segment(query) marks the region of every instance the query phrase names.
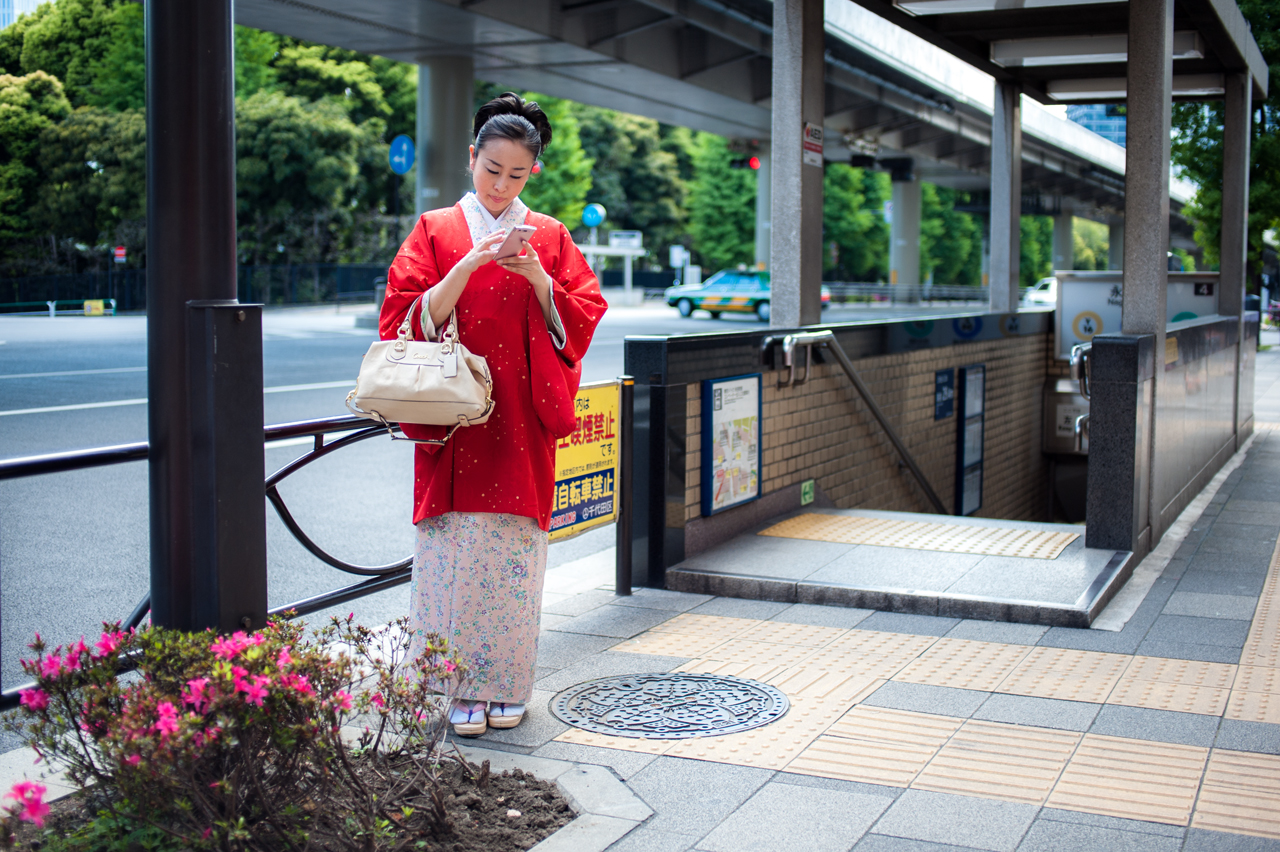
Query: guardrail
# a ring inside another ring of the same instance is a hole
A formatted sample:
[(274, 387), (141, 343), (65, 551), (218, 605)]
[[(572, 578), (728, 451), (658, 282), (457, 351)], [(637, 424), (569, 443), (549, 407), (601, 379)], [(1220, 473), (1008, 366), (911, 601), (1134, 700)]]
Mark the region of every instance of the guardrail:
[[(93, 315), (89, 307), (90, 303), (98, 303), (98, 314), (114, 315), (117, 305), (116, 299), (59, 299), (55, 300), (0, 303), (0, 315), (20, 316), (45, 315), (52, 317), (59, 315)], [(26, 308), (34, 308), (34, 310), (23, 310)]]
[(975, 302), (985, 303), (989, 301), (989, 287), (960, 285), (932, 285), (882, 284), (838, 282), (823, 282), (831, 294), (833, 303), (869, 302), (910, 303), (944, 301)]
[[(406, 583), (412, 578), (412, 556), (387, 565), (363, 566), (342, 560), (324, 550), (302, 530), (277, 489), (286, 478), (323, 457), (370, 438), (388, 434), (387, 427), (350, 415), (273, 425), (264, 428), (264, 444), (280, 440), (313, 437), (311, 449), (270, 475), (264, 483), (265, 495), (291, 534), (313, 556), (338, 570), (368, 579), (268, 610), (272, 617), (292, 612), (295, 618)], [(622, 497), (630, 492), (629, 481), (632, 464), (632, 410), (634, 406), (634, 381), (628, 376), (618, 378), (621, 411), (619, 463), (614, 497), (618, 504), (615, 591), (622, 596), (631, 594), (631, 501)], [(0, 481), (146, 460), (149, 456), (149, 443), (141, 442), (97, 448), (0, 460)], [(139, 626), (150, 611), (150, 593), (140, 601), (123, 623), (126, 629)], [(33, 685), (27, 684), (0, 691), (0, 711), (14, 709), (19, 705), (20, 691)], [(326, 442), (326, 436), (340, 433), (340, 437)], [(393, 424), (391, 430), (398, 432), (400, 426)]]

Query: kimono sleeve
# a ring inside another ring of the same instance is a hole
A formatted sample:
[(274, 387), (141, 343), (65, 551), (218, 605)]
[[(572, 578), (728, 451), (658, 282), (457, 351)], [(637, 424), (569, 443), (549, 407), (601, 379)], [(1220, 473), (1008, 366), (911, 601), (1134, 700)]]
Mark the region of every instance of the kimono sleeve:
[(577, 425), (574, 401), (581, 381), (581, 360), (589, 346), (596, 327), (607, 307), (600, 292), (598, 281), (563, 225), (559, 225), (559, 244), (556, 260), (549, 272), (553, 282), (553, 298), (563, 326), (565, 345), (561, 348), (554, 346), (535, 294), (529, 294), (529, 325), (541, 331), (532, 335), (530, 346), (531, 376), (534, 406), (539, 419), (551, 434), (560, 438), (572, 433)]
[(565, 345), (559, 352), (563, 358), (573, 364), (582, 360), (589, 346), (596, 328), (607, 308), (597, 278), (565, 227), (561, 224), (559, 229), (560, 242), (557, 267), (552, 273), (555, 305), (565, 331)]
[[(415, 300), (444, 277), (438, 269), (431, 238), (427, 229), (427, 216), (420, 216), (414, 229), (399, 250), (388, 271), (387, 288), (382, 307), (379, 322), (380, 337), (385, 340), (394, 338), (407, 312)], [(412, 334), (415, 339), (424, 339), (419, 311), (415, 311), (411, 321)]]

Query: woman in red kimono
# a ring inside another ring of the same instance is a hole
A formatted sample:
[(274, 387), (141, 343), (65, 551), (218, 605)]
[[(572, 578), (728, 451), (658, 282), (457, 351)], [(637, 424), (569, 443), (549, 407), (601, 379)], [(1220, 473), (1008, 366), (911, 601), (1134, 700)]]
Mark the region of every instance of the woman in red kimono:
[[(520, 723), (533, 686), (549, 523), (553, 500), (555, 442), (575, 429), (574, 397), (579, 383), (581, 362), (605, 307), (596, 278), (561, 222), (529, 210), (518, 198), (553, 131), (539, 106), (509, 92), (485, 105), (475, 116), (470, 161), (474, 190), (452, 207), (425, 212), (391, 265), (380, 321), (381, 338), (392, 339), (408, 311), (417, 339), (434, 339), (456, 309), (459, 338), (471, 352), (485, 357), (492, 372), (495, 407), (487, 423), (457, 429), (443, 446), (416, 445), (413, 519), (418, 529), (411, 590), (410, 617), (416, 638), (437, 632), (469, 663), (469, 688), (451, 708), (451, 721), (459, 735), (478, 736), (489, 726), (506, 729)], [(522, 255), (496, 261), (499, 244), (512, 227), (523, 224), (537, 228)], [(403, 425), (409, 438), (440, 440), (445, 427)]]

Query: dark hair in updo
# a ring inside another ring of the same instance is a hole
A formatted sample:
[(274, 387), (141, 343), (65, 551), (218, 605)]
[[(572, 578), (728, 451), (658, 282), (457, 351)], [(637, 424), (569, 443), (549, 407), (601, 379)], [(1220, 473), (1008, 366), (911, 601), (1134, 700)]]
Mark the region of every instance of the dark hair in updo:
[(513, 92), (507, 92), (490, 101), (478, 110), (473, 121), (474, 144), (477, 155), (487, 143), (501, 139), (511, 140), (525, 146), (536, 161), (552, 138), (552, 127), (544, 112), (536, 102), (528, 102)]

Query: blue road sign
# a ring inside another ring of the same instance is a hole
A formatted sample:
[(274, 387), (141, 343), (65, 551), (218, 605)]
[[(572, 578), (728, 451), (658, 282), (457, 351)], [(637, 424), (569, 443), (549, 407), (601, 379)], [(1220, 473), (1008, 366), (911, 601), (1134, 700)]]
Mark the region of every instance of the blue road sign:
[(389, 150), (389, 164), (392, 171), (399, 175), (406, 174), (413, 166), (415, 159), (415, 149), (413, 141), (409, 136), (401, 134), (391, 142)]
[(587, 227), (596, 227), (604, 222), (606, 215), (605, 208), (599, 204), (594, 203), (586, 206), (583, 211), (582, 218), (583, 225)]

